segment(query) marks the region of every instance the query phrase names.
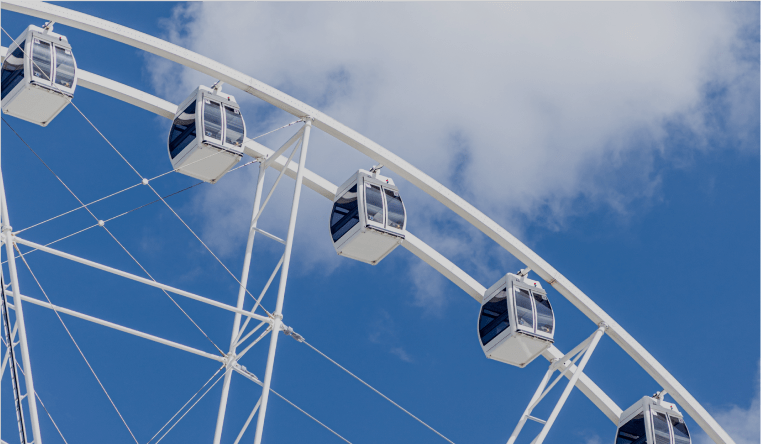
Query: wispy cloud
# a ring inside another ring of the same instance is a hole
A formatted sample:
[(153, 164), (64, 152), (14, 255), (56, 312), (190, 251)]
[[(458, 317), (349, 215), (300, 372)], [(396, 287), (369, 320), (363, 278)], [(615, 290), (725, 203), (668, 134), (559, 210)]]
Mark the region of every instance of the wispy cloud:
[(592, 435), (587, 435), (585, 438), (584, 444), (602, 444), (602, 439), (596, 434), (590, 434)]
[(402, 347), (394, 347), (389, 351), (393, 354), (399, 357), (402, 361), (410, 363), (414, 361)]
[[(173, 16), (164, 22), (167, 38), (274, 86), (323, 111), (390, 149), (461, 195), (505, 227), (518, 233), (530, 224), (562, 231), (570, 218), (603, 206), (625, 219), (659, 198), (663, 168), (688, 166), (693, 152), (723, 148), (758, 149), (752, 139), (758, 124), (758, 42), (748, 30), (756, 26), (753, 5), (686, 3), (275, 3), (194, 3), (176, 8)], [(480, 238), (438, 202), (400, 182), (410, 216), (410, 230), (482, 280), (506, 271)], [(221, 181), (195, 202), (200, 213), (210, 214), (204, 230), (217, 238), (219, 247), (239, 241), (229, 230), (232, 219), (248, 219), (243, 209), (248, 202), (228, 190), (252, 188), (252, 176)], [(307, 167), (339, 185), (357, 168), (371, 166), (373, 161), (316, 130)], [(210, 84), (213, 78), (158, 60), (149, 73), (158, 92), (171, 100), (180, 101), (199, 83)], [(240, 91), (232, 91), (242, 103), (250, 133), (260, 133), (293, 118)], [(329, 204), (320, 196), (304, 194), (314, 220), (301, 233), (311, 239), (325, 238)], [(418, 267), (410, 268), (422, 298), (430, 282)], [(316, 248), (306, 257), (319, 264), (335, 253)], [(286, 214), (287, 199), (270, 205)]]
[(370, 333), (368, 337), (369, 341), (378, 345), (386, 349), (390, 353), (405, 362), (413, 362), (413, 359), (400, 344), (397, 326), (392, 316), (386, 310), (381, 310), (376, 313), (374, 318), (370, 323), (369, 329)]
[[(759, 375), (757, 371), (755, 384), (753, 384), (753, 395), (748, 406), (743, 406), (734, 405), (723, 408), (708, 409), (709, 411), (717, 421), (733, 439), (736, 444), (758, 444), (761, 440), (761, 412), (759, 394), (760, 390)], [(701, 429), (693, 433), (695, 444), (711, 444), (714, 442)], [(761, 370), (761, 363), (759, 366)]]

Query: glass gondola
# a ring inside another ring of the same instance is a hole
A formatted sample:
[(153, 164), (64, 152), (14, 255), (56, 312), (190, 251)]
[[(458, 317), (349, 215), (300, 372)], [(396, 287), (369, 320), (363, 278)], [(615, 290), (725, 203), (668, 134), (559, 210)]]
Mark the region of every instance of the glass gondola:
[(2, 68), (2, 80), (1, 89), (3, 113), (46, 127), (68, 104), (73, 96), (77, 81), (77, 73), (76, 62), (66, 37), (52, 32), (52, 25), (41, 28), (31, 25), (9, 46)]
[(174, 169), (183, 174), (214, 184), (241, 159), (243, 154), (243, 144), (246, 133), (245, 124), (239, 106), (232, 95), (222, 93), (219, 89), (200, 86), (178, 107), (168, 138), (168, 152)]
[(479, 338), (484, 352), (488, 358), (514, 365), (522, 368), (532, 361), (553, 343), (555, 324), (554, 314), (546, 293), (539, 282), (526, 278), (525, 274), (517, 275), (508, 273), (488, 290), (483, 300), (477, 326)]
[(330, 218), (330, 233), (336, 250), (339, 255), (375, 265), (403, 242), (406, 228), (406, 211), (397, 187), (391, 179), (380, 175), (375, 171), (360, 170), (341, 186), (337, 192)]
[(621, 415), (616, 433), (615, 444), (691, 444), (690, 435), (682, 415), (678, 410), (675, 404), (666, 402), (659, 395), (653, 397), (643, 397)]

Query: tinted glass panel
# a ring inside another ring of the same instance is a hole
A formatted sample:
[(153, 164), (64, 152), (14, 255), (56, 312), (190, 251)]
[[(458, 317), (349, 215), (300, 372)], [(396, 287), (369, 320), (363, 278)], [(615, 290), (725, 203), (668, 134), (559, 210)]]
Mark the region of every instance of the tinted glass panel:
[(553, 332), (553, 318), (552, 309), (548, 299), (545, 295), (532, 292), (534, 297), (537, 315), (537, 332), (540, 332), (550, 334)]
[(646, 444), (646, 436), (644, 415), (641, 413), (619, 428), (617, 435), (615, 444)]
[(188, 144), (195, 140), (196, 134), (196, 125), (195, 121), (196, 107), (196, 102), (194, 101), (174, 120), (169, 139), (169, 148), (171, 159), (175, 158)]
[(388, 226), (398, 229), (403, 229), (405, 217), (403, 204), (402, 203), (401, 198), (398, 192), (393, 190), (384, 189), (384, 194), (386, 198), (386, 203), (388, 211)]
[(504, 289), (482, 307), (479, 319), (479, 332), (483, 346), (487, 344), (497, 336), (509, 327), (509, 315), (507, 301), (507, 292)]
[(365, 192), (366, 198), (367, 217), (369, 221), (373, 221), (382, 224), (384, 223), (383, 205), (380, 186), (366, 184)]
[(222, 124), (222, 118), (220, 104), (215, 102), (205, 101), (204, 112), (204, 135), (208, 138), (219, 140), (221, 140)]
[(357, 194), (357, 185), (355, 185), (334, 203), (331, 217), (331, 232), (333, 241), (336, 242), (355, 225), (359, 222)]
[(654, 412), (653, 417), (653, 424), (654, 430), (655, 444), (670, 444), (670, 436), (669, 427), (667, 421), (666, 415), (662, 413)]
[(55, 83), (63, 86), (69, 88), (73, 87), (75, 69), (74, 64), (74, 59), (71, 50), (55, 46), (56, 55), (55, 60), (56, 67), (55, 74)]
[(32, 62), (33, 60), (32, 69), (33, 77), (39, 80), (49, 81), (51, 74), (51, 54), (50, 43), (34, 39), (32, 51)]
[(532, 306), (529, 291), (521, 288), (516, 288), (515, 294), (516, 314), (518, 325), (528, 328), (533, 328), (533, 321)]
[(690, 444), (691, 440), (685, 423), (682, 418), (675, 417), (669, 416), (671, 422), (674, 435), (674, 440), (675, 444)]
[(244, 123), (240, 111), (237, 109), (225, 106), (226, 123), (225, 142), (237, 146), (241, 146), (244, 139)]
[(25, 40), (7, 57), (2, 66), (2, 99), (22, 80), (24, 75), (24, 54), (23, 49), (25, 44)]

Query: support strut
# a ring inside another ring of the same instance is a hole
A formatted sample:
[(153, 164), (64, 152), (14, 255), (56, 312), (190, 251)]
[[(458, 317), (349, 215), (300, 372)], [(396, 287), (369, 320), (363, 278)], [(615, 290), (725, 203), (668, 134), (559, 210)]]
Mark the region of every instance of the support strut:
[[(546, 373), (509, 439), (507, 444), (514, 444), (527, 420), (532, 420), (544, 424), (541, 431), (531, 444), (542, 444), (559, 413), (583, 371), (593, 351), (607, 328), (602, 322), (600, 326), (591, 336), (576, 347), (562, 358), (551, 363)], [(570, 379), (549, 417), (546, 421), (532, 416), (531, 413), (535, 407), (574, 364), (580, 357), (581, 361), (573, 375)], [(549, 387), (545, 390), (551, 376), (557, 370), (561, 371), (561, 367), (565, 367)]]

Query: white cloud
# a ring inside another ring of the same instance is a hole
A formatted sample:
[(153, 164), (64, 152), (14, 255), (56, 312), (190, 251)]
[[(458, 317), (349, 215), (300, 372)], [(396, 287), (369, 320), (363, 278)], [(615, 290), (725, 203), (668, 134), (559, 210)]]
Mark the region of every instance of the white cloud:
[[(757, 371), (756, 379), (753, 389), (753, 395), (749, 406), (745, 407), (734, 405), (725, 408), (709, 409), (711, 414), (737, 444), (758, 444), (761, 440), (761, 414), (759, 394), (759, 375)], [(697, 430), (693, 435), (695, 444), (711, 444), (714, 442), (701, 430)]]
[(395, 347), (391, 348), (390, 352), (398, 357), (403, 361), (405, 362), (412, 363), (413, 361), (412, 357), (401, 347)]
[[(658, 196), (661, 175), (656, 158), (682, 166), (694, 151), (714, 149), (715, 144), (757, 149), (747, 138), (758, 122), (758, 45), (743, 37), (756, 18), (741, 4), (651, 3), (216, 3), (182, 5), (165, 24), (168, 39), (260, 79), (327, 113), (401, 156), (458, 193), (518, 236), (527, 222), (561, 230), (568, 218), (602, 205), (624, 216)], [(439, 249), (453, 247), (447, 256), (469, 271), (491, 276), (474, 248), (461, 248), (479, 239), (462, 221), (430, 198), (402, 183), (413, 232)], [(339, 185), (357, 168), (371, 166), (373, 161), (317, 131), (310, 146), (309, 167)], [(196, 203), (204, 210), (232, 217), (208, 219), (206, 232), (226, 233), (226, 220), (246, 222), (244, 199), (228, 191), (254, 186), (252, 178), (221, 181)], [(212, 78), (160, 61), (150, 69), (158, 93), (178, 103), (199, 83), (211, 84)], [(261, 133), (293, 118), (237, 90), (251, 135)], [(326, 221), (330, 205), (321, 198), (305, 192), (305, 205)], [(302, 231), (309, 237), (328, 236), (321, 221)], [(224, 250), (226, 241), (239, 245), (242, 239), (228, 236), (216, 243)], [(314, 248), (314, 262), (322, 261), (331, 253)], [(287, 215), (284, 202), (272, 206)], [(286, 134), (268, 142), (273, 147)], [(455, 230), (463, 238), (450, 241)]]
[(601, 439), (598, 435), (593, 433), (594, 434), (588, 435), (585, 438), (584, 444), (602, 444), (602, 440)]

